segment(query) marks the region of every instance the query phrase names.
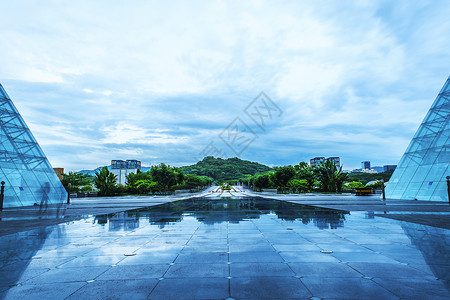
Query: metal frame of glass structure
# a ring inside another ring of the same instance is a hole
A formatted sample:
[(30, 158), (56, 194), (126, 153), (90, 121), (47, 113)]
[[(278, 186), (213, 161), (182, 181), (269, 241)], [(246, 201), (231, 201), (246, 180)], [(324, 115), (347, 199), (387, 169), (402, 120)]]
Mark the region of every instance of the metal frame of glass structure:
[(59, 204), (64, 202), (67, 198), (67, 192), (58, 178), (52, 167), (24, 121), (1, 84), (0, 85), (0, 179), (6, 182), (5, 186), (4, 207), (15, 207), (19, 206)]
[(450, 77), (449, 77), (434, 102), (405, 152), (386, 187), (386, 198), (392, 199), (448, 201), (446, 177), (450, 174)]

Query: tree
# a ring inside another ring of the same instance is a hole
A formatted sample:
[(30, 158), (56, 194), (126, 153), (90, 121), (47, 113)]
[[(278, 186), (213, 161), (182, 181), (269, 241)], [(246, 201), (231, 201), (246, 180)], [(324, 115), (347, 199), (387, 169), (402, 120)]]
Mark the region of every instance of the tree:
[(353, 182), (349, 182), (345, 184), (345, 189), (350, 190), (352, 190), (356, 188), (363, 188), (364, 186), (365, 185), (358, 181), (351, 181)]
[(307, 181), (307, 190), (311, 190), (314, 185), (315, 179), (315, 175), (313, 169), (305, 162), (300, 162), (299, 164), (294, 166), (295, 172), (296, 170), (296, 174), (295, 178), (301, 180), (303, 179)]
[(94, 177), (90, 175), (79, 173), (70, 172), (67, 174), (63, 174), (63, 178), (61, 181), (63, 185), (67, 187), (69, 183), (70, 184), (72, 189), (77, 190), (81, 187), (92, 184)]
[(138, 180), (134, 183), (133, 187), (133, 191), (139, 194), (147, 194), (153, 192), (155, 192), (157, 189), (157, 182), (150, 180), (142, 179), (144, 180)]
[(338, 169), (333, 161), (329, 160), (325, 160), (327, 161), (320, 163), (318, 167), (314, 169), (321, 184), (322, 190), (326, 192), (342, 192), (342, 186), (345, 180), (347, 180), (347, 174), (342, 172), (342, 166)]
[(138, 169), (137, 172), (138, 173), (131, 173), (126, 176), (127, 185), (131, 187), (136, 185), (136, 182), (140, 180), (152, 180), (152, 175), (151, 177), (150, 171), (146, 172), (142, 172), (142, 171)]
[(254, 181), (254, 186), (259, 189), (268, 188), (270, 184), (270, 178), (269, 174), (259, 174), (261, 175), (256, 175)]
[(275, 171), (271, 177), (272, 180), (276, 186), (282, 187), (286, 187), (289, 180), (294, 177), (296, 173), (294, 167), (290, 166), (286, 166), (280, 167), (275, 168)]
[(177, 184), (177, 175), (174, 169), (176, 169), (162, 163), (156, 166), (153, 166), (150, 172), (153, 179), (153, 180), (157, 182), (161, 190), (164, 190), (165, 193), (172, 186), (176, 184)]
[(95, 186), (100, 190), (99, 194), (104, 196), (108, 195), (112, 195), (114, 193), (116, 186), (117, 175), (114, 174), (109, 171), (107, 167), (103, 167), (100, 171), (96, 171), (95, 173), (94, 182)]
[(291, 188), (293, 191), (304, 192), (309, 190), (309, 185), (307, 180), (305, 179), (298, 179), (292, 178), (287, 184), (287, 186)]

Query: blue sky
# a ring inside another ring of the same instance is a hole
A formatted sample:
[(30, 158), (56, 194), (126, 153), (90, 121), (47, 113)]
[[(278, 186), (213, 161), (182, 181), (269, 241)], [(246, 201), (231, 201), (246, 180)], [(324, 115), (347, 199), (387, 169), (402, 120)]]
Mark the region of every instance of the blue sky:
[[(371, 160), (373, 165), (396, 164), (399, 160), (443, 84), (450, 74), (450, 1), (118, 1), (1, 1), (0, 81), (14, 102), (54, 167), (63, 167), (67, 170), (89, 169), (109, 164), (111, 159), (140, 159), (145, 166), (163, 162), (173, 165), (185, 165), (195, 163), (211, 142), (228, 156), (235, 156), (219, 137), (237, 116), (251, 129), (256, 138), (240, 154), (241, 158), (272, 165), (294, 164), (318, 156), (340, 156), (345, 169), (358, 168), (362, 160)], [(267, 119), (264, 128), (257, 127), (243, 110), (263, 91), (282, 112)]]

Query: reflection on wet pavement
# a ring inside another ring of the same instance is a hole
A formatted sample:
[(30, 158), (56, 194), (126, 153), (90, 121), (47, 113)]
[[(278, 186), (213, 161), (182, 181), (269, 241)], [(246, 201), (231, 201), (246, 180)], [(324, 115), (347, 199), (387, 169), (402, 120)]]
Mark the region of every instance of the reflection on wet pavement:
[(299, 205), (281, 201), (260, 198), (226, 199), (191, 198), (150, 208), (99, 216), (0, 237), (0, 296), (9, 299), (25, 298), (80, 299), (108, 298), (165, 299), (171, 298), (184, 299), (237, 298), (241, 299), (286, 298), (390, 299), (407, 298), (433, 299), (448, 298), (450, 234), (448, 230), (392, 220), (362, 213), (354, 213)]

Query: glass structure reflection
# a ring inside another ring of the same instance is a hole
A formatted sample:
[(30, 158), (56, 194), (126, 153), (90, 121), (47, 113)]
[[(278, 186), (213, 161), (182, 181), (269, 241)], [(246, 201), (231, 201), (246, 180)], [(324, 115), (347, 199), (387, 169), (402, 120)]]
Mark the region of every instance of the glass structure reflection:
[(4, 207), (14, 207), (36, 205), (40, 205), (44, 210), (48, 205), (63, 203), (67, 197), (67, 193), (40, 147), (1, 84), (0, 86), (0, 180), (5, 182), (5, 188)]
[(386, 187), (386, 198), (391, 199), (448, 201), (447, 191), (446, 176), (450, 176), (450, 125), (449, 121), (450, 115), (450, 77), (444, 85), (404, 154)]

